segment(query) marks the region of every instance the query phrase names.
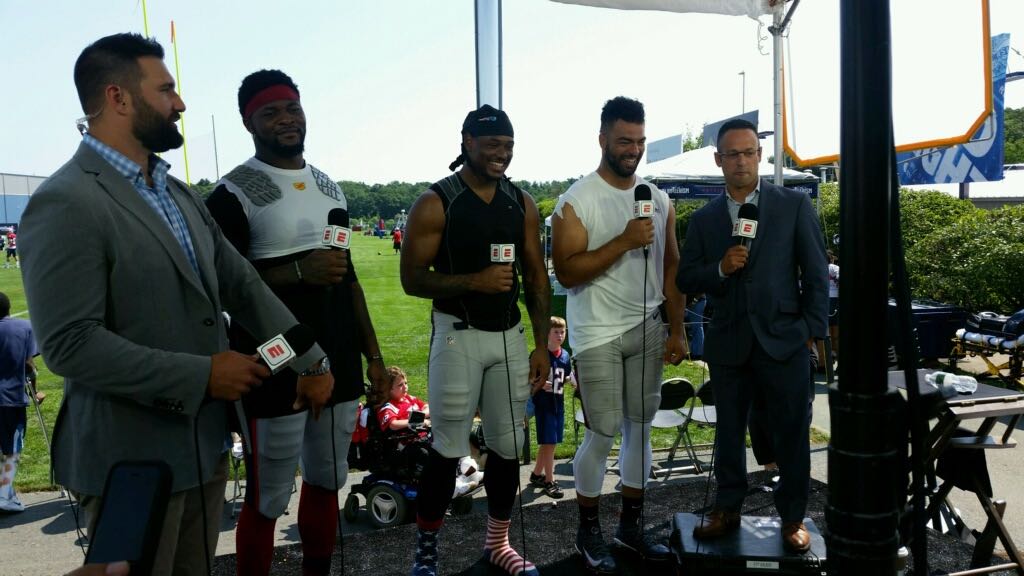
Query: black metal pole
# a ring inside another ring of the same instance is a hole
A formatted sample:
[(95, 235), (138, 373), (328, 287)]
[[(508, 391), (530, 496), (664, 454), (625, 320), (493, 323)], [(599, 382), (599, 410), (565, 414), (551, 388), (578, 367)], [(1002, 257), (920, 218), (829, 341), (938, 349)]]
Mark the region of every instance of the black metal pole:
[(830, 390), (832, 437), (829, 448), (829, 502), (826, 508), (830, 573), (844, 575), (895, 575), (900, 511), (904, 503), (906, 435), (901, 396), (887, 385), (887, 342), (886, 335), (888, 271), (889, 203), (895, 201), (890, 179), (892, 171), (891, 34), (889, 0), (841, 0), (841, 86), (840, 259), (844, 278), (840, 296), (840, 328), (844, 344), (838, 385)]

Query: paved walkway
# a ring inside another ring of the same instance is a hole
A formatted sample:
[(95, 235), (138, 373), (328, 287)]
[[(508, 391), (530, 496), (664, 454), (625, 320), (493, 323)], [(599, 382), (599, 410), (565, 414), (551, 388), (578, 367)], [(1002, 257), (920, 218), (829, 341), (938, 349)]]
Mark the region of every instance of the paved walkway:
[[(64, 573), (81, 563), (84, 556), (78, 545), (75, 523), (66, 499), (55, 492), (38, 492), (21, 495), (28, 509), (22, 514), (0, 516), (0, 558), (4, 559), (2, 572), (6, 576), (51, 576)], [(995, 495), (1009, 502), (1005, 521), (1010, 532), (1020, 544), (1024, 542), (1024, 501), (1024, 485), (1020, 481), (1020, 453), (1015, 450), (991, 450), (986, 453)], [(575, 506), (571, 463), (562, 461), (556, 464), (556, 478), (565, 490), (566, 498), (556, 502), (534, 490), (525, 487), (523, 500), (525, 505)], [(953, 490), (952, 500), (970, 526), (979, 529), (984, 525), (985, 516), (973, 494)], [(287, 513), (279, 520), (275, 535), (276, 545), (296, 544), (299, 540), (296, 523), (298, 497), (294, 494)], [(235, 553), (234, 525), (230, 504), (225, 507), (217, 551), (218, 555)], [(827, 432), (830, 428), (827, 391), (823, 381), (817, 385), (817, 396), (814, 406), (813, 425)], [(827, 483), (827, 446), (813, 446), (812, 451), (812, 478)], [(345, 534), (370, 530), (363, 512), (355, 524), (344, 523)], [(668, 482), (691, 482), (699, 478), (692, 475), (678, 474), (669, 478)], [(612, 491), (619, 477), (609, 474), (606, 478), (606, 492)], [(530, 467), (521, 467), (522, 486), (527, 486)], [(349, 485), (361, 480), (363, 473), (353, 473), (349, 479)], [(748, 452), (748, 470), (756, 470), (752, 455)], [(476, 507), (484, 508), (482, 492), (477, 495)], [(229, 481), (226, 499), (232, 498), (232, 486)], [(342, 503), (349, 492), (345, 487), (340, 495)], [(1000, 424), (992, 434), (1001, 434), (1004, 428)], [(975, 371), (975, 366), (968, 364), (961, 367)], [(664, 457), (664, 453), (656, 453), (656, 460)]]

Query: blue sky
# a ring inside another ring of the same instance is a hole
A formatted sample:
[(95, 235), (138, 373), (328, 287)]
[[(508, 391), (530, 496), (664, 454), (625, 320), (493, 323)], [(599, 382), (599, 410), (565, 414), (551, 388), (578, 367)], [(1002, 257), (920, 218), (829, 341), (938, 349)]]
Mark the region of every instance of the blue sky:
[[(306, 0), (288, 3), (265, 0), (147, 0), (150, 33), (166, 46), (168, 67), (174, 72), (169, 21), (176, 23), (191, 180), (216, 177), (211, 117), (215, 118), (220, 174), (252, 155), (251, 140), (239, 121), (235, 94), (242, 77), (258, 68), (281, 68), (299, 83), (308, 118), (307, 159), (339, 180), (386, 181), (433, 181), (447, 174), (447, 164), (457, 155), (461, 120), (475, 104), (473, 0)], [(607, 98), (622, 94), (638, 98), (647, 105), (647, 137), (655, 139), (690, 130), (698, 134), (703, 124), (741, 112), (741, 71), (746, 72), (746, 109), (760, 108), (763, 126), (771, 123), (771, 38), (747, 17), (609, 10), (559, 4), (543, 0), (504, 0), (504, 105), (516, 128), (516, 154), (508, 174), (515, 178), (543, 180), (580, 176), (596, 168), (599, 158), (597, 134), (600, 107)], [(0, 172), (48, 175), (73, 153), (79, 139), (73, 123), (81, 114), (71, 76), (73, 62), (84, 46), (105, 34), (143, 30), (142, 6), (137, 0), (0, 0), (0, 105)], [(1024, 53), (1024, 1), (992, 0), (992, 33), (1011, 32), (1011, 45)], [(1007, 106), (1024, 107), (1024, 81), (1007, 86)], [(836, 24), (801, 21), (798, 8), (794, 22), (827, 34)], [(166, 153), (176, 175), (186, 176), (181, 152)], [(1011, 53), (1010, 70), (1024, 70), (1024, 57)], [(933, 12), (918, 18), (921, 30), (943, 14)]]

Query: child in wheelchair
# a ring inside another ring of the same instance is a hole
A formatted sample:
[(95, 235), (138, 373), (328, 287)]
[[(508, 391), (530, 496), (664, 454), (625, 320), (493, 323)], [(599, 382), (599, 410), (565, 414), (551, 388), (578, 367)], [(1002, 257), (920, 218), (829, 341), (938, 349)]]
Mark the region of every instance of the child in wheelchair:
[(386, 371), (390, 388), (387, 392), (387, 399), (377, 411), (377, 419), (380, 429), (393, 443), (396, 449), (405, 456), (399, 460), (404, 461), (405, 469), (411, 473), (413, 479), (418, 479), (427, 462), (430, 437), (429, 405), (418, 398), (409, 394), (407, 378), (403, 370), (396, 366), (390, 366)]
[[(385, 491), (377, 486), (386, 486), (390, 491), (380, 497), (401, 500), (403, 512), (409, 512), (417, 494), (419, 479), (425, 467), (431, 438), (430, 433), (429, 405), (408, 393), (407, 375), (397, 365), (387, 368), (388, 390), (370, 390), (366, 406), (359, 406), (356, 426), (349, 455), (350, 466), (370, 472), (362, 484), (353, 486), (353, 491), (366, 497), (371, 522), (381, 526), (391, 525), (378, 516), (375, 496)], [(454, 497), (465, 496), (475, 491), (481, 485), (483, 474), (474, 460), (468, 457), (460, 461)], [(355, 519), (359, 501), (352, 499), (352, 504), (346, 503), (346, 516), (351, 521)], [(454, 501), (453, 511), (460, 510), (456, 506), (471, 507), (471, 501), (462, 502)], [(402, 518), (395, 518), (397, 524)]]

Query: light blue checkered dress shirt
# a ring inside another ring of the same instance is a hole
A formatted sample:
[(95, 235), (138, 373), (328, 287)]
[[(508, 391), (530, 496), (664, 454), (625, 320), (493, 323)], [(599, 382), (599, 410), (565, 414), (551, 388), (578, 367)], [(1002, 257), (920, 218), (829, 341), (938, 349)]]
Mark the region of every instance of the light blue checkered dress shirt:
[(181, 246), (194, 271), (199, 274), (198, 264), (188, 227), (180, 210), (168, 191), (167, 176), (171, 165), (154, 154), (150, 156), (152, 172), (153, 187), (148, 186), (142, 170), (140, 166), (119, 152), (86, 133), (83, 139), (86, 144), (95, 151), (129, 181), (142, 197), (166, 223)]

